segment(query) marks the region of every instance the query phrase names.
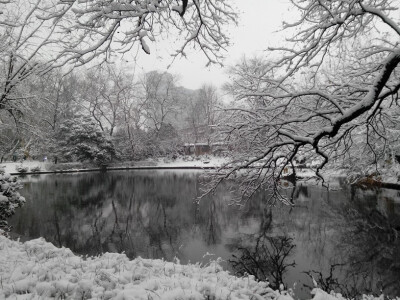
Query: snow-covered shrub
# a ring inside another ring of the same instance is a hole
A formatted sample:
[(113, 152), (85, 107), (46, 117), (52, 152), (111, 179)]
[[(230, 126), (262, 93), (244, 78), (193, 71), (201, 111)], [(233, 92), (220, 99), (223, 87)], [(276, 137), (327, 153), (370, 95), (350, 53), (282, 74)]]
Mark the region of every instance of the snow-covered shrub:
[(0, 168), (0, 229), (4, 229), (7, 230), (8, 228), (7, 218), (8, 218), (14, 214), (16, 208), (22, 206), (25, 202), (25, 198), (19, 194), (18, 190), (22, 188), (22, 184), (18, 181), (16, 177), (10, 175), (5, 173), (4, 169)]
[(161, 260), (144, 259), (138, 258), (130, 261), (126, 255), (115, 253), (106, 253), (100, 256), (83, 258), (74, 255), (71, 250), (64, 248), (58, 248), (41, 238), (22, 243), (10, 240), (0, 236), (0, 276), (1, 280), (0, 299), (14, 299), (20, 295), (27, 299), (126, 299), (144, 300), (153, 299), (167, 300), (171, 299), (194, 300), (211, 299), (215, 300), (238, 299), (247, 300), (254, 299), (276, 300), (279, 296), (281, 300), (294, 300), (289, 296), (285, 297), (278, 291), (272, 290), (266, 282), (260, 282), (255, 280), (254, 276), (247, 276), (243, 278), (236, 277), (223, 270), (218, 261), (211, 262), (204, 266), (197, 264), (182, 265), (178, 262), (174, 263)]
[(82, 162), (69, 162), (71, 163), (66, 163), (50, 164), (46, 166), (46, 170), (49, 171), (53, 171), (53, 172), (69, 170), (80, 169), (85, 169), (92, 168), (93, 166), (93, 164), (89, 162), (90, 163)]
[(108, 163), (117, 155), (113, 143), (109, 138), (98, 126), (94, 120), (88, 117), (79, 116), (73, 119), (64, 121), (60, 126), (57, 136), (58, 143), (57, 148), (58, 154), (63, 160), (68, 161), (93, 162), (99, 165), (103, 165)]
[[(174, 299), (189, 300), (203, 300), (207, 299), (220, 300), (234, 299), (251, 300), (293, 300), (293, 291), (285, 291), (282, 285), (275, 291), (264, 281), (258, 281), (251, 275), (240, 277), (233, 276), (222, 268), (219, 260), (213, 261), (206, 265), (195, 264), (181, 265), (178, 261), (174, 263), (162, 260), (158, 260), (137, 258), (130, 261), (125, 254), (111, 253), (106, 253), (96, 257), (90, 257), (84, 258), (74, 255), (71, 250), (63, 247), (59, 248), (41, 238), (25, 242), (13, 241), (0, 235), (0, 276), (1, 280), (0, 299), (124, 299), (147, 300), (151, 299), (168, 300)], [(326, 292), (316, 286), (311, 292), (312, 300), (346, 300), (342, 295), (334, 292)], [(356, 299), (370, 300), (399, 299), (392, 297), (365, 295)]]
[(30, 170), (32, 172), (40, 172), (41, 168), (40, 166), (33, 166), (35, 167), (31, 167)]
[(17, 172), (20, 173), (24, 173), (28, 172), (28, 168), (29, 169), (27, 166), (23, 166), (21, 163), (21, 165), (17, 165), (16, 168)]

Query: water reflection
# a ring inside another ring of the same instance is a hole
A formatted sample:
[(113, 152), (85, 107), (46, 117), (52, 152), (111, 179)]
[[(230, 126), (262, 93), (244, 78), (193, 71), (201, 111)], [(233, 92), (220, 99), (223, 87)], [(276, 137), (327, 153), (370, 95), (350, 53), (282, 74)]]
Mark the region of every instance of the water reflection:
[(262, 281), (269, 281), (270, 285), (274, 290), (279, 289), (280, 285), (284, 282), (283, 275), (292, 267), (296, 265), (295, 261), (289, 262), (288, 260), (295, 247), (292, 238), (285, 236), (273, 236), (263, 235), (256, 238), (256, 240), (250, 245), (246, 247), (237, 247), (237, 251), (241, 254), (237, 257), (234, 253), (229, 261), (237, 275), (243, 276), (249, 274), (254, 275), (257, 280)]
[(400, 246), (399, 231), (400, 227), (399, 210), (399, 202), (395, 203), (395, 198), (390, 197), (398, 192), (380, 190), (360, 192), (353, 188), (351, 191), (351, 205), (344, 205), (341, 211), (344, 217), (348, 228), (342, 230), (340, 242), (338, 249), (341, 253), (348, 253), (345, 262), (349, 267), (346, 275), (353, 280), (355, 286), (359, 289), (370, 291), (383, 290), (385, 293), (394, 295), (400, 291)]
[(260, 192), (243, 206), (228, 205), (232, 198), (229, 192), (232, 182), (225, 182), (215, 194), (197, 202), (193, 200), (202, 192), (199, 179), (201, 172), (166, 172), (146, 171), (134, 172), (123, 171), (119, 172), (49, 175), (37, 178), (27, 177), (22, 193), (27, 199), (27, 203), (9, 222), (14, 228), (14, 234), (26, 239), (42, 236), (58, 246), (67, 246), (77, 253), (94, 255), (104, 252), (124, 252), (130, 257), (164, 258), (171, 261), (176, 255), (182, 262), (207, 262), (211, 258), (204, 253), (211, 253), (231, 262), (225, 266), (240, 274), (252, 273), (263, 281), (267, 277), (275, 287), (282, 281), (290, 288), (296, 283), (295, 293), (302, 298), (309, 297), (309, 288), (312, 284), (310, 275), (322, 286), (350, 296), (356, 293), (372, 291), (377, 294), (381, 290), (390, 295), (400, 295), (400, 241), (398, 235), (400, 227), (400, 200), (397, 192), (388, 190), (361, 190), (341, 185), (341, 190), (331, 191), (317, 187), (302, 185), (283, 191), (288, 197), (293, 195), (293, 207), (278, 205), (270, 207), (263, 200), (268, 196)]

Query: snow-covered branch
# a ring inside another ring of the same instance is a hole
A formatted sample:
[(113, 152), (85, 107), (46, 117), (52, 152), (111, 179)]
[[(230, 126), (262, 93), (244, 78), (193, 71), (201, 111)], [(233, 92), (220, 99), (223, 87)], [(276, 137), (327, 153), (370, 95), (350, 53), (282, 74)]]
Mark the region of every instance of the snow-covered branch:
[(300, 12), (299, 21), (284, 26), (297, 31), (285, 46), (270, 49), (278, 54), (273, 62), (260, 59), (243, 60), (231, 69), (231, 82), (225, 87), (235, 98), (235, 108), (230, 109), (230, 121), (223, 125), (227, 139), (240, 157), (221, 171), (219, 178), (243, 177), (242, 192), (248, 196), (258, 188), (276, 189), (285, 169), (304, 160), (322, 178), (320, 171), (326, 164), (366, 171), (373, 164), (375, 172), (385, 162), (398, 143), (397, 138), (390, 131), (400, 126), (398, 118), (387, 112), (394, 109), (398, 112), (400, 50), (399, 39), (400, 35), (398, 13), (400, 8), (389, 1), (350, 1), (338, 0), (330, 1), (318, 0), (296, 1), (291, 1)]
[(229, 23), (235, 23), (236, 15), (232, 6), (226, 1), (213, 2), (209, 0), (203, 1), (182, 1), (181, 5), (176, 5), (176, 1), (169, 0), (159, 1), (152, 0), (130, 1), (119, 1), (109, 0), (100, 2), (96, 1), (82, 0), (84, 1), (71, 1), (75, 18), (72, 23), (67, 29), (71, 34), (71, 39), (75, 41), (67, 50), (65, 54), (69, 59), (78, 63), (85, 63), (103, 54), (109, 54), (115, 52), (124, 53), (130, 51), (135, 44), (140, 43), (142, 49), (149, 55), (151, 51), (151, 43), (170, 34), (176, 35), (182, 38), (182, 45), (172, 56), (185, 56), (186, 47), (198, 45), (210, 62), (220, 64), (222, 57), (221, 51), (229, 44), (229, 37), (223, 32), (223, 27)]

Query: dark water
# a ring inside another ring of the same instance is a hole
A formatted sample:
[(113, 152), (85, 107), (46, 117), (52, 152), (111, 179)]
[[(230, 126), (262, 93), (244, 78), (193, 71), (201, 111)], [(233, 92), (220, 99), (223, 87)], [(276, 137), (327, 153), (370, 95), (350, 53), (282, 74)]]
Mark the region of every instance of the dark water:
[(331, 191), (316, 186), (298, 185), (295, 189), (295, 207), (279, 205), (272, 207), (265, 202), (266, 195), (261, 192), (243, 206), (229, 205), (232, 196), (227, 187), (235, 183), (226, 183), (212, 196), (204, 198), (198, 203), (193, 201), (200, 192), (200, 172), (118, 171), (118, 172), (52, 175), (24, 178), (24, 188), (21, 192), (27, 199), (27, 203), (9, 222), (13, 227), (13, 235), (25, 240), (41, 236), (58, 246), (70, 247), (75, 253), (95, 255), (104, 252), (125, 252), (129, 257), (162, 258), (173, 260), (176, 256), (182, 263), (193, 262), (207, 263), (211, 259), (222, 258), (225, 267), (238, 274), (251, 273), (261, 280), (269, 279), (272, 285), (283, 280), (287, 287), (292, 287), (298, 297), (309, 298), (310, 275), (326, 290), (334, 290), (350, 297), (360, 293), (372, 293), (379, 294), (381, 290), (388, 295), (400, 295), (400, 196), (396, 190), (362, 190), (343, 185), (339, 190)]

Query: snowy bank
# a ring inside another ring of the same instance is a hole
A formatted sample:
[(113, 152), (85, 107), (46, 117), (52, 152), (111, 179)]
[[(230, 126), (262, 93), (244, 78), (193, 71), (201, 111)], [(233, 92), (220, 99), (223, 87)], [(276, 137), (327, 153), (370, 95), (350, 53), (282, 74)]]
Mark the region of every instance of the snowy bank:
[[(114, 163), (106, 167), (110, 170), (117, 169), (158, 169), (156, 168), (164, 169), (191, 168), (195, 169), (212, 168), (216, 168), (220, 167), (226, 163), (228, 159), (224, 157), (207, 156), (197, 157), (188, 156), (186, 157), (179, 157), (175, 159), (167, 158), (159, 158), (140, 161), (133, 161)], [(102, 168), (94, 166), (89, 167), (82, 163), (74, 163), (73, 168), (68, 166), (72, 164), (65, 163), (67, 164), (60, 163), (56, 165), (51, 162), (43, 162), (32, 160), (28, 160), (21, 162), (4, 162), (0, 164), (6, 173), (15, 175), (20, 173), (19, 168), (25, 168), (25, 173), (38, 173), (36, 174), (45, 173), (58, 173), (68, 171), (76, 172), (83, 171), (94, 171), (103, 170)]]
[[(149, 159), (141, 161), (121, 162), (108, 165), (106, 170), (154, 170), (177, 169), (217, 169), (222, 167), (229, 162), (229, 158), (225, 157), (218, 157), (210, 155), (196, 157), (192, 156), (185, 156), (174, 159), (170, 158), (161, 158)], [(326, 183), (332, 188), (337, 188), (338, 182), (338, 178), (346, 179), (350, 185), (358, 185), (367, 188), (377, 187), (395, 189), (400, 190), (400, 165), (385, 169), (381, 174), (372, 176), (368, 173), (356, 173), (352, 174), (348, 169), (332, 169), (322, 170), (321, 173)], [(13, 175), (30, 174), (66, 173), (104, 171), (104, 168), (77, 163), (69, 163), (55, 165), (51, 162), (44, 162), (28, 160), (21, 162), (3, 162), (0, 166), (5, 172)], [(296, 168), (296, 178), (299, 180), (309, 180), (310, 183), (317, 184), (321, 180), (316, 176), (315, 169), (307, 167), (305, 168)], [(289, 166), (286, 171), (284, 171), (282, 179), (287, 179), (292, 175), (292, 171)], [(20, 173), (18, 168), (25, 168), (26, 172)]]
[(239, 278), (231, 275), (214, 262), (206, 266), (194, 265), (182, 265), (161, 260), (155, 260), (138, 258), (130, 261), (124, 254), (106, 253), (98, 257), (89, 257), (85, 259), (74, 255), (68, 248), (58, 248), (41, 238), (22, 243), (10, 240), (0, 235), (0, 279), (2, 286), (0, 293), (0, 299), (6, 298), (19, 299), (47, 299), (51, 298), (74, 299), (194, 299), (287, 299), (288, 295), (281, 295), (267, 287), (267, 283), (255, 281), (253, 277)]
[[(0, 299), (121, 299), (128, 299), (147, 300), (152, 299), (175, 300), (201, 300), (205, 299), (222, 300), (263, 300), (267, 299), (276, 300), (294, 300), (287, 292), (274, 291), (264, 282), (256, 282), (253, 276), (243, 277), (236, 277), (231, 275), (216, 262), (203, 266), (196, 264), (183, 265), (159, 260), (137, 258), (131, 261), (124, 254), (106, 253), (100, 256), (83, 258), (75, 255), (68, 248), (58, 248), (41, 238), (21, 243), (2, 236), (0, 231)], [(311, 293), (314, 300), (345, 300), (340, 294), (329, 294), (316, 287)], [(383, 300), (385, 297), (362, 296), (367, 300)]]
[(39, 168), (42, 170), (46, 170), (46, 165), (50, 165), (52, 163), (48, 162), (43, 162), (35, 160), (26, 160), (22, 162), (4, 162), (0, 164), (0, 166), (4, 169), (5, 173), (11, 174), (12, 173), (16, 173), (18, 172), (17, 168), (21, 166), (27, 168), (27, 172), (34, 168)]

